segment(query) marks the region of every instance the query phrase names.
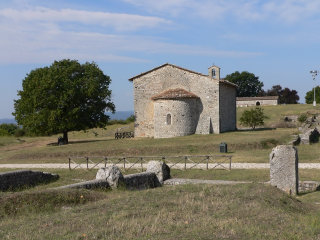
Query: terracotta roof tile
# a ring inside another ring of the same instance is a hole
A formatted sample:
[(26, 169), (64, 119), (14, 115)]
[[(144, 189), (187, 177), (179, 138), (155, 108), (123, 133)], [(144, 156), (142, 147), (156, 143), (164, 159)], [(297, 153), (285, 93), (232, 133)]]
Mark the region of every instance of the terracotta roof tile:
[(152, 100), (167, 99), (175, 99), (192, 98), (199, 98), (198, 96), (192, 93), (180, 88), (176, 88), (178, 89), (170, 89), (154, 96), (151, 98)]

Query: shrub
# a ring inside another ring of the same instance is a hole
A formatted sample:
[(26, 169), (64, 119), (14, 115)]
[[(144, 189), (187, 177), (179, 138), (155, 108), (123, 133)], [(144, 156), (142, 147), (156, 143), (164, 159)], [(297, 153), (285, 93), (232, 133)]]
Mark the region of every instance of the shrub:
[(0, 129), (3, 130), (2, 133), (7, 132), (6, 136), (7, 135), (14, 135), (15, 131), (20, 128), (15, 124), (11, 124), (13, 123), (9, 124), (3, 123), (4, 124), (0, 124)]
[(4, 129), (1, 129), (0, 127), (0, 136), (8, 136), (11, 134), (7, 133), (9, 132)]
[(26, 133), (24, 129), (17, 129), (14, 134), (15, 137), (21, 137), (25, 135), (26, 135)]
[(258, 107), (254, 108), (256, 109), (245, 110), (240, 118), (240, 123), (242, 124), (240, 125), (252, 127), (250, 128), (255, 129), (256, 126), (259, 126), (264, 125), (264, 120), (268, 118), (264, 113), (262, 108)]
[(307, 114), (303, 113), (304, 114), (299, 115), (298, 120), (301, 124), (302, 123), (306, 121), (308, 117)]

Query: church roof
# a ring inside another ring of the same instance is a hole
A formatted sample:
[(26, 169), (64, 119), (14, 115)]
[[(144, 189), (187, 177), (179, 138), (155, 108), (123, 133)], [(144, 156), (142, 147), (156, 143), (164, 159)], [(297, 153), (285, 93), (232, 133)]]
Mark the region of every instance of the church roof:
[[(166, 66), (170, 66), (181, 70), (185, 71), (202, 76), (207, 77), (209, 77), (210, 76), (197, 72), (184, 68), (168, 63), (166, 63), (150, 70), (139, 74), (129, 79), (129, 81), (133, 81), (135, 79), (152, 72), (157, 70), (161, 68)], [(234, 87), (238, 87), (237, 85), (226, 80), (221, 79), (220, 78), (219, 83), (223, 83)]]
[(166, 66), (169, 66), (192, 73), (197, 74), (202, 76), (206, 76), (208, 75), (204, 75), (204, 74), (189, 70), (190, 69), (186, 69), (172, 64), (166, 63), (164, 64), (159, 66), (148, 71), (144, 72), (129, 79), (129, 81), (133, 81), (136, 78), (138, 78), (144, 75), (159, 69)]
[(198, 96), (192, 93), (180, 88), (176, 88), (178, 89), (170, 89), (159, 94), (155, 95), (150, 99), (154, 100), (167, 99), (167, 100), (171, 99), (172, 100), (177, 99), (194, 98), (199, 98)]

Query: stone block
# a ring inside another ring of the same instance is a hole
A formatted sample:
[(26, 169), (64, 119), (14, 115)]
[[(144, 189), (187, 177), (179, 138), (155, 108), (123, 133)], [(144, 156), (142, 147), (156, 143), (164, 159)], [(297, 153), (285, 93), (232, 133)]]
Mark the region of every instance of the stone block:
[(155, 173), (160, 183), (163, 184), (164, 181), (170, 178), (170, 170), (169, 166), (162, 161), (149, 161), (147, 165), (146, 173), (147, 172), (151, 172)]
[(97, 180), (92, 180), (78, 183), (67, 185), (65, 185), (60, 187), (54, 188), (57, 189), (66, 189), (70, 188), (79, 189), (106, 189), (110, 188), (109, 183), (104, 179), (95, 179)]
[(298, 194), (298, 188), (299, 184), (298, 175), (298, 158), (297, 149), (290, 145), (280, 145), (274, 148), (270, 154), (270, 184), (282, 190), (291, 195), (295, 195)]
[(111, 188), (118, 188), (118, 186), (124, 185), (124, 178), (120, 170), (117, 166), (113, 165), (114, 166), (109, 166), (105, 168), (100, 168), (97, 173), (96, 175), (96, 179), (101, 179), (106, 180)]
[(132, 174), (124, 176), (125, 184), (126, 184), (126, 188), (130, 190), (141, 190), (151, 188), (160, 187), (161, 185), (155, 173), (153, 172), (142, 172), (144, 173)]
[(316, 143), (319, 142), (320, 133), (319, 132), (317, 128), (313, 128), (315, 129), (307, 129), (303, 134), (299, 134), (300, 140), (301, 138), (301, 143), (304, 144)]
[(17, 170), (19, 171), (15, 171), (0, 173), (0, 191), (8, 191), (20, 189), (22, 188), (35, 186), (39, 184), (46, 183), (57, 180), (59, 177), (59, 175), (45, 172), (38, 171), (24, 170)]

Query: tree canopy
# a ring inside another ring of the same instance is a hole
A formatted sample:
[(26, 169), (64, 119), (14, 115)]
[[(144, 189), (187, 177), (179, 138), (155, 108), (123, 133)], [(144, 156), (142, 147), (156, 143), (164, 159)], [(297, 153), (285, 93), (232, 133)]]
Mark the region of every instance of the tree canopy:
[(245, 71), (241, 73), (237, 71), (233, 73), (226, 76), (225, 79), (237, 85), (238, 85), (237, 94), (238, 97), (254, 97), (259, 95), (259, 93), (263, 91), (262, 88), (264, 86), (263, 82), (259, 81), (259, 77), (256, 76), (252, 73)]
[(288, 88), (281, 89), (283, 88), (279, 85), (275, 85), (269, 90), (267, 90), (266, 95), (271, 96), (279, 96), (279, 103), (282, 104), (297, 104), (299, 100), (300, 99), (296, 90), (291, 90)]
[(255, 130), (256, 126), (260, 126), (264, 125), (264, 120), (269, 118), (264, 114), (264, 113), (263, 109), (260, 107), (256, 107), (256, 108), (244, 111), (240, 118), (240, 121), (241, 125), (246, 126), (248, 126)]
[(55, 61), (51, 66), (36, 69), (31, 71), (22, 82), (22, 90), (17, 92), (21, 99), (15, 100), (14, 106), (15, 110), (14, 115), (18, 125), (22, 125), (26, 131), (39, 135), (47, 135), (63, 133), (65, 143), (68, 143), (68, 131), (83, 130), (95, 127), (100, 127), (105, 126), (109, 118), (105, 113), (106, 110), (114, 112), (115, 107), (111, 100), (111, 91), (109, 88), (111, 81), (110, 77), (104, 74), (94, 62), (81, 64), (75, 60), (63, 60)]
[[(312, 104), (314, 100), (314, 87), (313, 89), (307, 92), (305, 98), (306, 103), (308, 104)], [(317, 86), (315, 89), (315, 93), (316, 97), (315, 95), (316, 103), (320, 104), (318, 103), (320, 103), (320, 86)]]

